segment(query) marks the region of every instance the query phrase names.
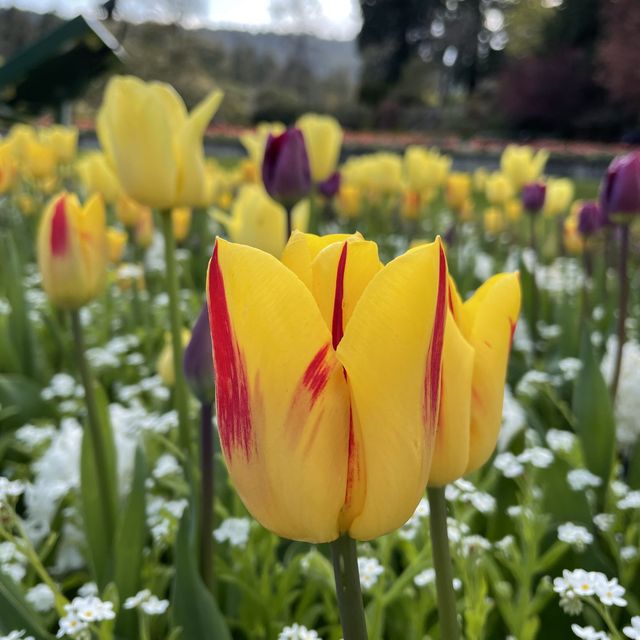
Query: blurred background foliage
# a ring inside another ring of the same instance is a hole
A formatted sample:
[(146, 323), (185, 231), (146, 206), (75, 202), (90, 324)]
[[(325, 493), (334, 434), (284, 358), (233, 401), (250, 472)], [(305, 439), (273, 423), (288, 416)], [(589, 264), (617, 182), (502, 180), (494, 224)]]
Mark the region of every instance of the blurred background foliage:
[[(186, 13), (196, 13), (203, 0), (166, 3), (165, 23), (127, 23), (118, 18), (117, 2), (106, 3), (113, 16), (104, 23), (127, 49), (129, 71), (145, 79), (170, 81), (191, 105), (215, 83), (227, 92), (219, 118), (229, 124), (249, 125), (262, 120), (280, 120), (290, 124), (302, 113), (309, 110), (333, 113), (349, 129), (421, 130), (527, 138), (542, 136), (635, 142), (640, 136), (640, 40), (640, 3), (636, 0), (361, 0), (362, 28), (354, 41), (323, 40), (307, 33), (315, 12), (313, 0), (277, 0), (272, 8), (296, 34), (279, 34), (182, 27)], [(0, 57), (5, 59), (54, 28), (61, 19), (52, 14), (41, 15), (11, 8), (0, 10)], [(93, 117), (106, 80), (100, 79), (76, 108), (77, 117)]]

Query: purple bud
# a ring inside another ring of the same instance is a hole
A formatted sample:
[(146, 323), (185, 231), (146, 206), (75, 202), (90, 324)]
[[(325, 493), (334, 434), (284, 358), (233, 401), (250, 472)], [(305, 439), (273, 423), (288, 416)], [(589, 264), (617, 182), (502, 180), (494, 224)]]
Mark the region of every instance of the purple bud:
[(640, 215), (640, 152), (634, 152), (623, 156), (618, 156), (610, 164), (605, 175), (600, 194), (600, 203), (605, 218), (609, 221), (611, 217), (620, 214)]
[(291, 208), (294, 204), (308, 195), (311, 185), (310, 166), (302, 132), (296, 128), (290, 128), (277, 136), (269, 135), (265, 149), (262, 167), (262, 177), (265, 188), (271, 197), (287, 208)]
[(597, 202), (588, 201), (583, 203), (578, 212), (578, 229), (581, 235), (585, 237), (589, 237), (591, 236), (604, 226), (605, 222), (602, 210)]
[(521, 195), (523, 206), (527, 212), (534, 214), (539, 212), (543, 208), (546, 194), (546, 185), (541, 182), (535, 182), (526, 185), (523, 187)]
[(317, 184), (318, 191), (326, 198), (329, 199), (333, 198), (339, 192), (341, 184), (341, 175), (339, 171), (336, 171), (323, 181)]
[(191, 338), (184, 352), (183, 367), (186, 381), (193, 394), (203, 403), (211, 403), (214, 399), (214, 380), (211, 338), (207, 304), (205, 303), (193, 328)]

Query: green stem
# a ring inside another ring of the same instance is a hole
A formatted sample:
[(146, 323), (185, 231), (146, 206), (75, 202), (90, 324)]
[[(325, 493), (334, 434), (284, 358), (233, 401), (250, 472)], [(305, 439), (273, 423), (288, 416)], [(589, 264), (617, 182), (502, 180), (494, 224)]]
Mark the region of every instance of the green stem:
[(91, 373), (86, 359), (84, 335), (79, 310), (75, 309), (70, 312), (77, 365), (85, 392), (85, 401), (87, 412), (87, 423), (91, 434), (92, 446), (92, 453), (97, 475), (98, 489), (100, 493), (105, 525), (109, 533), (113, 534), (115, 530), (115, 507), (111, 497), (108, 468), (105, 456), (106, 446), (104, 441)]
[(456, 608), (456, 599), (453, 587), (453, 576), (447, 529), (447, 506), (443, 487), (429, 487), (428, 492), (428, 497), (430, 508), (430, 523), (433, 563), (436, 573), (436, 586), (441, 640), (459, 640), (460, 634)]
[(367, 640), (367, 634), (357, 561), (357, 551), (355, 541), (345, 534), (330, 544), (331, 548), (336, 587), (336, 591), (344, 640)]
[(619, 303), (618, 316), (617, 339), (617, 348), (614, 372), (611, 388), (611, 397), (615, 402), (620, 376), (624, 344), (626, 339), (626, 322), (629, 293), (629, 280), (627, 271), (629, 247), (629, 225), (625, 224), (621, 226), (621, 242), (619, 258)]
[(530, 331), (534, 354), (538, 356), (538, 330), (537, 326), (538, 318), (538, 292), (536, 276), (538, 257), (536, 230), (536, 214), (529, 214), (530, 222), (530, 247), (533, 253), (533, 261), (531, 273), (531, 280), (532, 284), (531, 293), (532, 294), (530, 318)]
[(213, 559), (213, 520), (214, 480), (213, 471), (214, 455), (212, 413), (212, 403), (204, 401), (201, 405), (200, 443), (201, 492), (200, 537), (200, 564), (201, 576), (206, 586), (211, 590), (213, 585), (212, 565)]
[[(187, 457), (188, 461), (193, 459), (187, 400), (187, 393), (183, 370), (182, 324), (180, 316), (179, 301), (179, 288), (175, 254), (176, 247), (170, 210), (162, 210), (160, 214), (165, 247), (166, 276), (169, 299), (169, 306), (174, 374), (175, 374), (174, 395), (179, 424), (179, 436), (180, 444)], [(187, 469), (192, 468), (187, 463)]]

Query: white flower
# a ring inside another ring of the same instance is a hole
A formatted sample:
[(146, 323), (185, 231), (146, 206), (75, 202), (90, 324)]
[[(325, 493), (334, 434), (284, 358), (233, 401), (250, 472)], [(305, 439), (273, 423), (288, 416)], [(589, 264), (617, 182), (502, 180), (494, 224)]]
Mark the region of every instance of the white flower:
[(489, 494), (482, 492), (475, 492), (470, 494), (469, 501), (478, 511), (484, 514), (489, 514), (495, 511), (497, 503), (494, 497)]
[(62, 638), (65, 636), (76, 637), (88, 628), (88, 623), (80, 619), (73, 613), (69, 613), (59, 620), (59, 629), (56, 635), (57, 638)]
[(160, 615), (164, 614), (169, 606), (169, 601), (165, 599), (158, 599), (156, 595), (151, 595), (150, 597), (141, 603), (140, 608), (148, 615)]
[(605, 582), (599, 582), (596, 586), (596, 594), (604, 606), (615, 606), (624, 607), (628, 604), (624, 597), (625, 589), (619, 584), (617, 579), (614, 578)]
[(160, 479), (166, 476), (180, 474), (182, 470), (180, 465), (175, 457), (172, 454), (166, 453), (159, 457), (153, 470), (152, 474), (156, 479)]
[(469, 526), (465, 523), (459, 522), (453, 518), (447, 517), (447, 527), (449, 540), (453, 543), (457, 543), (462, 539), (463, 535), (469, 534)]
[(538, 393), (540, 386), (544, 386), (550, 382), (550, 377), (548, 373), (533, 369), (527, 372), (520, 380), (516, 388), (516, 393), (531, 398), (535, 397)]
[(422, 587), (432, 583), (435, 581), (435, 569), (429, 568), (414, 576), (413, 582), (418, 587)]
[(572, 450), (576, 440), (576, 436), (569, 431), (556, 429), (549, 429), (546, 434), (546, 441), (550, 449), (556, 453), (563, 452), (567, 453)]
[(15, 630), (6, 635), (0, 636), (0, 640), (34, 640), (33, 636), (25, 636), (26, 632), (25, 630)]
[(618, 508), (622, 510), (635, 509), (640, 509), (640, 490), (636, 490), (630, 492), (620, 500), (617, 504)]
[(384, 568), (376, 558), (358, 557), (358, 569), (360, 576), (360, 580), (361, 586), (364, 590), (368, 590), (376, 584), (379, 576), (384, 572)]
[(74, 598), (70, 604), (65, 606), (65, 611), (74, 615), (80, 620), (86, 622), (97, 622), (105, 620), (111, 620), (115, 618), (115, 613), (113, 610), (113, 603), (109, 601), (103, 601), (96, 596), (80, 597), (79, 596)]
[(593, 542), (593, 536), (585, 527), (569, 522), (558, 526), (558, 539), (575, 547), (579, 550), (584, 550), (585, 547)]
[(278, 640), (321, 640), (316, 631), (308, 629), (305, 626), (295, 623), (290, 626), (285, 626), (278, 636)]
[(567, 473), (567, 480), (571, 488), (575, 491), (582, 491), (590, 487), (599, 487), (602, 483), (601, 478), (586, 469), (573, 469)]
[(50, 441), (54, 437), (56, 430), (53, 426), (49, 425), (40, 427), (30, 424), (25, 424), (15, 432), (15, 438), (22, 444), (31, 450), (37, 448), (43, 444)]
[(149, 589), (144, 589), (140, 591), (134, 596), (128, 597), (125, 601), (123, 607), (128, 610), (136, 608), (139, 606), (151, 596), (151, 593)]
[(25, 490), (26, 486), (24, 482), (17, 480), (12, 481), (5, 477), (0, 476), (0, 502), (6, 501), (9, 498), (19, 497)]
[(615, 521), (615, 515), (606, 513), (601, 513), (594, 516), (593, 521), (596, 526), (600, 531), (605, 532), (609, 530), (613, 525)]
[(582, 368), (582, 363), (580, 359), (576, 358), (567, 357), (559, 361), (558, 366), (565, 379), (568, 381), (572, 381), (576, 379)]
[(487, 539), (479, 535), (475, 534), (473, 535), (465, 536), (462, 540), (462, 555), (466, 557), (484, 550), (491, 550), (491, 543)]
[(628, 494), (630, 490), (629, 486), (621, 480), (614, 480), (611, 484), (611, 489), (614, 494), (618, 497), (622, 497)]
[(546, 468), (550, 466), (554, 459), (553, 453), (548, 449), (541, 447), (532, 447), (525, 450), (516, 458), (519, 463), (530, 464), (537, 468)]
[(55, 597), (53, 592), (49, 586), (43, 583), (40, 583), (27, 591), (25, 598), (38, 613), (46, 613), (52, 610), (55, 604)]
[(95, 582), (89, 582), (82, 585), (78, 590), (78, 596), (85, 597), (96, 596), (99, 592), (98, 588)]
[(638, 550), (636, 547), (628, 545), (621, 548), (620, 551), (620, 556), (623, 560), (628, 561), (635, 559), (638, 555)]
[(495, 456), (494, 465), (505, 477), (510, 478), (518, 477), (524, 473), (524, 467), (518, 460), (515, 455), (510, 452), (505, 452)]
[(579, 638), (586, 640), (610, 640), (609, 635), (602, 631), (596, 631), (593, 626), (582, 627), (576, 624), (572, 624), (571, 628), (574, 634)]
[(515, 537), (511, 535), (507, 535), (500, 540), (494, 543), (494, 546), (500, 551), (504, 553), (508, 553), (511, 547), (515, 544)]
[(633, 640), (640, 640), (640, 616), (634, 616), (631, 620), (631, 626), (627, 626), (623, 628), (623, 633), (629, 638)]
[(228, 541), (234, 547), (244, 548), (248, 542), (251, 522), (248, 518), (228, 518), (212, 533), (218, 542), (223, 542)]

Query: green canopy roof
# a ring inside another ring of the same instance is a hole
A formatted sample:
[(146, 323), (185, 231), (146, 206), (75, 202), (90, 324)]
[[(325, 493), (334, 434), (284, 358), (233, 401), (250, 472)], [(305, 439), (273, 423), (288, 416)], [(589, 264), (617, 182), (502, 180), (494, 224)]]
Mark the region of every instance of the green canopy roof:
[(79, 16), (62, 25), (42, 39), (23, 50), (7, 61), (0, 69), (0, 104), (18, 112), (37, 113), (47, 108), (56, 107), (81, 95), (89, 82), (109, 70), (121, 65), (125, 54), (117, 40), (101, 24)]

